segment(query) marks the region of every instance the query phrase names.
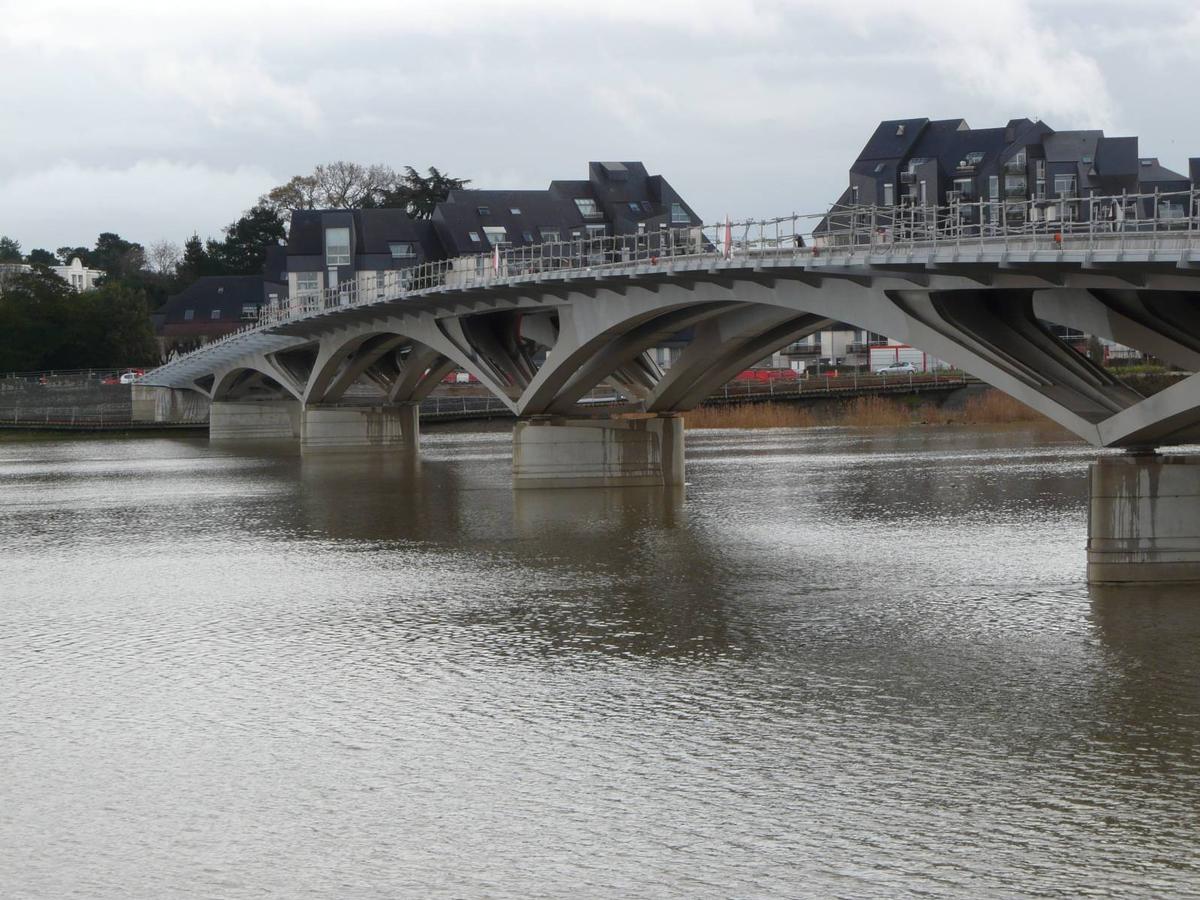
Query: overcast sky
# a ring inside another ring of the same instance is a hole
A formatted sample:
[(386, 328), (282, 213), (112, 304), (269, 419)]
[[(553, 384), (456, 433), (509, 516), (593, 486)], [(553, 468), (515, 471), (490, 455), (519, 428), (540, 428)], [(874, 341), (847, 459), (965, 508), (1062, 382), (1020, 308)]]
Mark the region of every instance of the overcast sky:
[(821, 210), (845, 187), (847, 168), (881, 118), (964, 117), (974, 127), (990, 127), (1019, 116), (1040, 117), (1056, 128), (1093, 127), (1141, 137), (1141, 151), (1186, 172), (1187, 157), (1200, 154), (1200, 125), (1194, 93), (1200, 77), (1200, 4), (1195, 0), (906, 0), (602, 0), (598, 2), (512, 0), (342, 0), (336, 3), (296, 0), (68, 2), (0, 0), (0, 231), (31, 247), (91, 244), (102, 229), (142, 242), (216, 234), (271, 187), (330, 159), (441, 168), (483, 187), (542, 188), (553, 178), (583, 178), (590, 159), (640, 159), (671, 182), (706, 220)]

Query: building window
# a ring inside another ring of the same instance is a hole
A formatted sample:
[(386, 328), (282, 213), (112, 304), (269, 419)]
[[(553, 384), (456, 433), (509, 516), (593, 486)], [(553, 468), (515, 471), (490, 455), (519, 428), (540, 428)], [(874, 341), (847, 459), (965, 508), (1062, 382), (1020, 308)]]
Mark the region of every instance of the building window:
[(194, 318), (194, 309), (186, 309), (184, 312), (184, 321), (192, 321)]
[(347, 226), (339, 228), (329, 228), (325, 229), (326, 262), (327, 266), (349, 265), (351, 261), (350, 254), (350, 230)]
[(407, 259), (416, 257), (415, 247), (413, 242), (394, 242), (389, 244), (390, 253), (393, 259)]
[(1055, 194), (1061, 197), (1069, 197), (1075, 195), (1075, 176), (1071, 175), (1056, 175), (1054, 178), (1054, 188)]
[(587, 235), (589, 239), (601, 238), (605, 236), (606, 230), (606, 226), (601, 224), (599, 225), (586, 225)]
[(477, 211), (478, 215), (483, 216), (488, 216), (491, 214), (489, 206), (478, 206)]
[(922, 206), (927, 204), (927, 183), (924, 179), (919, 182), (919, 202)]
[(510, 207), (510, 215), (521, 215), (521, 209), (517, 207)]
[(526, 230), (522, 232), (522, 236), (524, 241), (529, 244), (534, 243), (534, 237), (531, 231)]
[(211, 309), (210, 318), (216, 320), (220, 319), (222, 315), (222, 311), (218, 308)]
[(297, 289), (298, 293), (316, 293), (319, 289), (319, 273), (297, 273)]
[(671, 206), (670, 220), (672, 224), (690, 224), (691, 219), (681, 203), (672, 203)]
[(876, 164), (874, 171), (875, 174), (879, 174), (883, 172), (886, 167), (886, 164), (882, 162)]
[(883, 205), (888, 207), (895, 206), (894, 193), (894, 184), (888, 183), (883, 185)]
[[(259, 309), (258, 305), (254, 304), (242, 304), (241, 318), (244, 320), (257, 318)], [(271, 295), (273, 300), (277, 295)]]
[(475, 231), (470, 231), (468, 234), (470, 240), (474, 243), (479, 243), (481, 239), (479, 233)]
[(487, 238), (490, 245), (495, 246), (501, 243), (506, 243), (508, 240), (507, 230), (502, 226), (484, 226), (483, 231)]
[(972, 166), (976, 166), (982, 163), (985, 154), (982, 152), (974, 151), (966, 154), (965, 159), (966, 164)]
[(628, 204), (630, 211), (635, 214), (641, 214), (641, 205), (635, 201)]
[(574, 201), (581, 215), (585, 218), (595, 218), (600, 216), (600, 212), (597, 204), (594, 199), (586, 198), (577, 198)]
[(560, 239), (560, 231), (557, 229), (543, 227), (539, 229), (540, 234), (543, 242), (558, 242)]

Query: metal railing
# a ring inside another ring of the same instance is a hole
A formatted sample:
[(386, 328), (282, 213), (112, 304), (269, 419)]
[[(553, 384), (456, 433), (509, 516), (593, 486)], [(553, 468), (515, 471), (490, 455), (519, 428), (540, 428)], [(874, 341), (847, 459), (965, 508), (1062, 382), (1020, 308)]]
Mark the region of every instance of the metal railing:
[(252, 333), (348, 308), (394, 301), (438, 291), (560, 279), (585, 274), (598, 275), (633, 268), (670, 272), (681, 261), (698, 260), (727, 265), (753, 265), (769, 259), (811, 265), (830, 255), (901, 254), (952, 247), (1006, 252), (1016, 250), (1172, 249), (1184, 251), (1200, 248), (1200, 190), (1025, 200), (954, 198), (946, 205), (921, 205), (905, 199), (899, 206), (836, 205), (825, 212), (606, 236), (592, 236), (525, 246), (499, 246), (486, 253), (430, 262), (404, 269), (366, 273), (335, 287), (305, 292), (263, 309), (257, 320), (175, 359), (180, 360)]

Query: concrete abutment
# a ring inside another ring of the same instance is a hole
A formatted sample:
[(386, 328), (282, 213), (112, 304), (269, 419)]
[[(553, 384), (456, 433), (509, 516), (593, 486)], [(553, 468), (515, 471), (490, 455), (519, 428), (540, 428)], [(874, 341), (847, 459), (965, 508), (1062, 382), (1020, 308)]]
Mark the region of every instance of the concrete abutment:
[(1088, 542), (1088, 581), (1094, 584), (1200, 582), (1200, 457), (1127, 454), (1098, 461), (1091, 466)]
[(683, 417), (667, 413), (662, 415), (607, 419), (587, 418), (539, 417), (517, 421), (513, 434), (513, 487), (519, 489), (537, 488), (677, 486), (684, 485), (684, 442)]

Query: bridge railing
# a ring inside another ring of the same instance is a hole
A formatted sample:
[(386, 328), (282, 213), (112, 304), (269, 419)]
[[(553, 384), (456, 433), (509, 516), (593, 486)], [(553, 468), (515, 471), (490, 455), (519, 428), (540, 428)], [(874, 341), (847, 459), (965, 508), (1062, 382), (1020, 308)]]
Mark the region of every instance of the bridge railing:
[(348, 307), (402, 299), (435, 290), (482, 287), (638, 267), (665, 268), (682, 259), (740, 260), (793, 259), (808, 265), (826, 255), (895, 254), (952, 247), (999, 251), (1037, 250), (1152, 249), (1189, 250), (1200, 247), (1200, 192), (1194, 190), (1081, 197), (1070, 191), (1039, 197), (974, 196), (951, 191), (945, 204), (927, 205), (906, 198), (898, 205), (835, 205), (824, 212), (676, 227), (664, 226), (625, 235), (599, 234), (522, 246), (501, 244), (484, 253), (430, 262), (399, 270), (359, 273), (352, 280), (320, 290), (303, 292), (261, 310), (259, 318), (197, 351), (236, 340), (248, 333)]

